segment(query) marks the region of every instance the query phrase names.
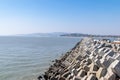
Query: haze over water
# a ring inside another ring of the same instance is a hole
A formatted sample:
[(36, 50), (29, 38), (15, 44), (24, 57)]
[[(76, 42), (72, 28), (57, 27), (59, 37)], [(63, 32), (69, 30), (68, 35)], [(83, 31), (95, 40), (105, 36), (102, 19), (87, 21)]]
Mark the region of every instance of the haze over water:
[(0, 80), (36, 80), (37, 77), (41, 74), (48, 68), (51, 61), (58, 58), (64, 53), (74, 47), (75, 44), (79, 41), (80, 41), (80, 38), (74, 38), (56, 37), (0, 37)]

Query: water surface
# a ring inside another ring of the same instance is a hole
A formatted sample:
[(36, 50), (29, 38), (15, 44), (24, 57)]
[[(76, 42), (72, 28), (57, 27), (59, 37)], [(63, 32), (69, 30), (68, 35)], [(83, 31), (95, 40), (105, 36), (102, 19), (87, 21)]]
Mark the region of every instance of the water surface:
[(59, 58), (62, 54), (69, 50), (79, 41), (80, 41), (80, 38), (74, 38), (56, 37), (0, 37), (0, 80), (36, 80), (37, 76), (43, 73), (49, 66), (52, 60)]

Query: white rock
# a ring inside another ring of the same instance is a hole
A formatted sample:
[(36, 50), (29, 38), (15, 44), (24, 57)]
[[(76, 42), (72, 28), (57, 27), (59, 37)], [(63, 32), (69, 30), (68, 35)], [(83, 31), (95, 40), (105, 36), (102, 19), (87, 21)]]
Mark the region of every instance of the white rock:
[(98, 67), (102, 67), (102, 65), (99, 59), (96, 59), (94, 62), (96, 63)]
[(108, 71), (105, 76), (104, 75), (105, 80), (115, 80), (116, 79), (116, 75), (114, 74), (110, 68), (108, 68)]
[(108, 56), (106, 59), (103, 59), (103, 57), (100, 61), (102, 65), (102, 67), (107, 68), (111, 65), (110, 64), (114, 61), (114, 59)]
[(87, 80), (98, 80), (95, 75), (91, 74), (89, 75), (91, 76), (88, 76)]
[(76, 76), (72, 79), (75, 80), (81, 80), (81, 77)]
[(102, 76), (103, 78), (107, 72), (107, 69), (105, 68), (100, 67), (98, 71), (96, 72), (96, 76), (99, 80)]
[(87, 78), (87, 76), (85, 76), (80, 80), (86, 80)]
[(91, 65), (90, 63), (90, 71), (97, 71), (98, 70), (98, 66), (96, 64), (92, 63)]
[(116, 74), (120, 77), (120, 61), (119, 60), (115, 60), (110, 66), (113, 72)]
[(88, 74), (84, 71), (86, 70), (80, 70), (80, 71), (77, 76), (82, 77), (83, 77)]
[(120, 61), (120, 54), (119, 53), (115, 53), (117, 54), (114, 56), (114, 59), (116, 59)]
[(115, 53), (113, 50), (111, 50), (106, 53), (105, 54), (103, 57), (106, 58), (108, 56), (113, 57)]

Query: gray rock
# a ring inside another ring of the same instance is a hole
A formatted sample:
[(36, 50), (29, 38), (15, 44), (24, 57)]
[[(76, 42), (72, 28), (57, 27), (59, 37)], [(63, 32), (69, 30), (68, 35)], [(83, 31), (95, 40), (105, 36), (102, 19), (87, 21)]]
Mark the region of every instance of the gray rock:
[(114, 56), (114, 59), (116, 59), (120, 61), (120, 54), (119, 53), (115, 53), (117, 54)]
[(81, 80), (81, 77), (76, 76), (72, 79), (75, 80)]
[(102, 56), (106, 53), (102, 50), (105, 48), (102, 48), (98, 50), (98, 55)]
[(86, 80), (87, 78), (87, 76), (85, 76), (80, 80)]
[(107, 69), (105, 68), (100, 67), (98, 71), (96, 72), (96, 76), (99, 80), (100, 78), (105, 76), (107, 72)]
[(104, 76), (105, 80), (116, 80), (116, 76), (109, 67), (107, 74)]
[(101, 59), (103, 57), (99, 55), (96, 55), (95, 58), (97, 59)]
[(102, 67), (102, 65), (99, 59), (97, 59), (94, 61), (98, 67)]
[(77, 76), (82, 77), (83, 77), (88, 74), (84, 71), (86, 70), (80, 70), (80, 71)]
[(104, 54), (106, 55), (102, 56), (106, 58), (108, 56), (113, 57), (115, 53), (113, 50), (108, 51), (110, 52), (108, 52)]
[(104, 60), (102, 59), (101, 61), (102, 67), (107, 68), (111, 65), (110, 64), (115, 60), (112, 58), (110, 58), (109, 56), (106, 58), (109, 58)]
[(106, 78), (102, 77), (98, 80), (106, 80), (104, 79)]
[(87, 65), (91, 64), (92, 62), (92, 60), (88, 58), (85, 60), (89, 63)]
[(99, 68), (96, 64), (92, 63), (90, 66), (90, 71), (97, 71)]
[(90, 68), (86, 65), (82, 67), (84, 68), (83, 69), (87, 72), (88, 72)]
[(75, 59), (81, 61), (82, 60), (82, 56), (80, 55)]
[(73, 70), (73, 74), (76, 76), (78, 73), (79, 72), (75, 69)]
[(95, 75), (91, 74), (90, 73), (90, 77), (89, 75), (88, 78), (85, 80), (98, 80)]
[(66, 78), (70, 75), (70, 74), (69, 70), (68, 72), (64, 73), (62, 76)]
[(61, 77), (57, 80), (66, 80), (66, 78), (62, 77)]
[(113, 72), (116, 74), (120, 77), (120, 61), (119, 60), (115, 60), (110, 66)]

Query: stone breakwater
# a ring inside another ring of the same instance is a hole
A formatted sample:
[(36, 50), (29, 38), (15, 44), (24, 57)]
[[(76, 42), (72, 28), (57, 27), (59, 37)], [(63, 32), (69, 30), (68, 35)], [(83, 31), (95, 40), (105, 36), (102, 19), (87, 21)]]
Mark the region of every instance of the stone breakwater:
[(77, 43), (75, 47), (69, 51), (60, 59), (59, 60), (55, 60), (54, 64), (50, 66), (50, 68), (46, 71), (44, 75), (38, 77), (38, 80), (120, 80), (120, 44), (115, 43), (110, 41), (111, 40), (97, 40), (90, 38), (84, 38), (86, 39), (82, 39), (79, 43)]

